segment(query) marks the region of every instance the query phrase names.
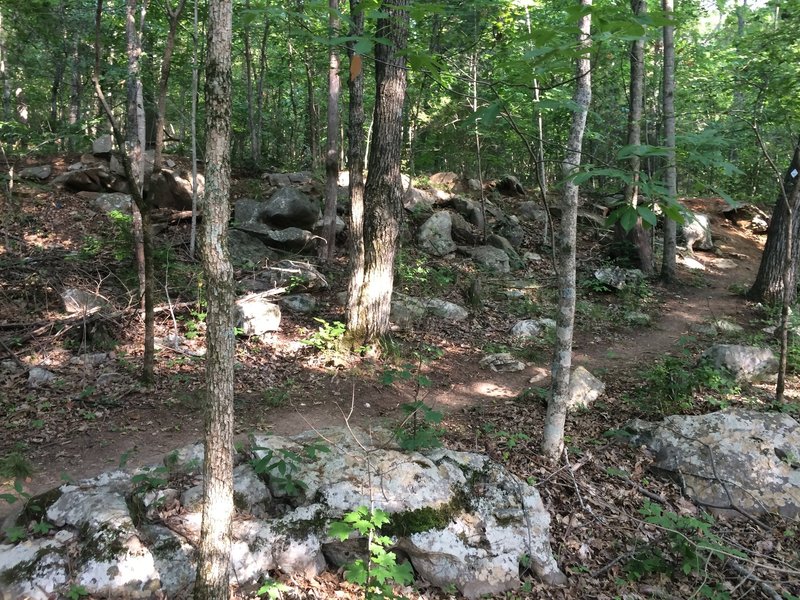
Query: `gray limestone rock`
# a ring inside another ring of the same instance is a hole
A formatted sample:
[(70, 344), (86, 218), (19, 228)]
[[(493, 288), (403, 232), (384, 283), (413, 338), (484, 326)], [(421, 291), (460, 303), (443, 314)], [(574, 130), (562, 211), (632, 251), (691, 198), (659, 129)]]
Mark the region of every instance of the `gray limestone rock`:
[(322, 215), (319, 205), (302, 192), (292, 187), (285, 187), (280, 189), (265, 203), (261, 213), (261, 219), (268, 224), (277, 228), (295, 228), (311, 230)]
[(101, 193), (89, 203), (96, 209), (107, 214), (114, 211), (118, 211), (126, 215), (130, 214), (132, 198), (129, 194), (117, 193)]
[(509, 255), (502, 249), (491, 246), (480, 246), (473, 248), (459, 248), (466, 254), (471, 257), (474, 262), (491, 272), (498, 273), (509, 273), (511, 270)]
[(691, 254), (695, 248), (703, 250), (709, 250), (713, 249), (713, 242), (711, 236), (710, 219), (708, 215), (697, 213), (690, 213), (685, 222), (681, 227), (681, 232), (687, 248)]
[(754, 515), (767, 512), (780, 514), (787, 518), (797, 518), (800, 513), (800, 424), (788, 414), (766, 413), (742, 409), (732, 409), (703, 415), (674, 415), (655, 423), (637, 420), (627, 424), (626, 429), (634, 434), (632, 442), (638, 445), (644, 444), (655, 453), (654, 470), (672, 477), (682, 485), (684, 492), (702, 504), (730, 514), (736, 508)]
[(509, 353), (495, 353), (484, 356), (480, 361), (480, 366), (496, 372), (514, 372), (524, 370), (526, 367), (525, 363), (516, 359)]
[(571, 374), (568, 392), (568, 410), (573, 411), (579, 409), (584, 409), (589, 408), (594, 401), (605, 392), (605, 384), (582, 366), (577, 366)]
[(268, 294), (256, 293), (243, 296), (235, 301), (234, 313), (236, 326), (242, 329), (243, 334), (248, 336), (261, 335), (265, 333), (278, 330), (280, 326), (281, 312), (278, 305), (266, 300)]
[(777, 374), (778, 366), (777, 358), (771, 349), (731, 344), (716, 344), (704, 352), (702, 357), (710, 361), (713, 366), (718, 369), (726, 369), (733, 375), (736, 380), (745, 381), (754, 381), (768, 379)]
[(52, 167), (49, 165), (40, 165), (36, 166), (26, 167), (19, 172), (19, 177), (22, 179), (37, 180), (42, 181), (47, 179), (52, 172)]
[(417, 237), (419, 247), (425, 252), (434, 256), (444, 256), (455, 251), (457, 247), (456, 243), (452, 240), (452, 221), (450, 213), (446, 211), (440, 211), (433, 214), (420, 228)]
[(315, 297), (309, 294), (294, 294), (284, 297), (282, 300), (283, 304), (291, 311), (299, 313), (310, 313), (315, 311), (317, 307), (317, 302)]

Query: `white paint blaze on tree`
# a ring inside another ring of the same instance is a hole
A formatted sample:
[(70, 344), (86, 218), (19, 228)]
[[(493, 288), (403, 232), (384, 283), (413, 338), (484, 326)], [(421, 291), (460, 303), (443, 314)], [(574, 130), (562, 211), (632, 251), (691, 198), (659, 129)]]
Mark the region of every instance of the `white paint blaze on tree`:
[(227, 0), (210, 0), (208, 11), (208, 33), (206, 67), (206, 194), (203, 213), (204, 218), (201, 245), (208, 305), (207, 320), (204, 487), (202, 526), (194, 597), (198, 600), (227, 600), (229, 595), (231, 524), (234, 507), (233, 500), (233, 396), (234, 336), (233, 310), (234, 298), (233, 273), (227, 243), (230, 208), (231, 72), (232, 6)]
[(562, 164), (562, 172), (565, 182), (561, 204), (562, 216), (556, 241), (559, 293), (557, 324), (557, 332), (552, 369), (552, 384), (543, 433), (542, 451), (552, 461), (556, 461), (562, 452), (571, 366), (576, 294), (576, 250), (578, 197), (579, 189), (573, 178), (581, 164), (582, 145), (588, 110), (591, 100), (590, 46), (591, 8), (592, 0), (580, 0), (582, 11), (579, 21), (579, 43), (585, 52), (576, 60), (576, 88), (574, 96), (575, 105), (565, 158)]

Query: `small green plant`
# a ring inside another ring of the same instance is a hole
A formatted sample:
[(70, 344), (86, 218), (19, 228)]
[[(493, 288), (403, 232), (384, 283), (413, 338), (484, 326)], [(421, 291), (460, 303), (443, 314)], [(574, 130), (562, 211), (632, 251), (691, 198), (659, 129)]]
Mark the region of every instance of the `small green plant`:
[(289, 400), (292, 388), (294, 383), (291, 379), (281, 385), (268, 388), (262, 392), (261, 396), (264, 403), (267, 407), (274, 408), (278, 408), (286, 405)]
[(272, 580), (268, 580), (256, 592), (258, 596), (265, 596), (271, 600), (277, 600), (282, 597), (283, 593), (290, 591), (290, 588), (285, 584)]
[(203, 311), (191, 310), (189, 317), (181, 317), (181, 319), (184, 323), (185, 335), (186, 339), (193, 339), (197, 337), (199, 333), (204, 327), (207, 313)]
[(80, 598), (89, 596), (89, 592), (84, 586), (80, 585), (72, 584), (67, 593), (67, 597), (71, 600), (80, 600)]
[(128, 259), (131, 255), (133, 247), (132, 216), (117, 210), (113, 210), (107, 214), (111, 222), (113, 234), (110, 241), (112, 253), (116, 261), (122, 261)]
[(142, 493), (163, 488), (168, 482), (165, 476), (168, 472), (167, 466), (152, 467), (154, 468), (146, 467), (131, 478), (131, 482), (134, 486), (134, 493)]
[(401, 447), (405, 450), (417, 450), (429, 448), (435, 448), (441, 446), (441, 438), (445, 431), (439, 426), (443, 417), (442, 413), (433, 409), (420, 400), (409, 403), (405, 403), (400, 406), (406, 416), (396, 431), (396, 436)]
[[(658, 504), (645, 500), (643, 507), (638, 511), (643, 515), (645, 522), (658, 526), (664, 533), (663, 544), (649, 543), (624, 566), (630, 580), (637, 581), (651, 573), (674, 573), (676, 569), (687, 575), (707, 572), (705, 568), (709, 560), (713, 558), (724, 561), (731, 556), (746, 559), (746, 554), (725, 544), (713, 531), (714, 519), (707, 513), (697, 516), (682, 516), (670, 511), (666, 511)], [(718, 594), (716, 583), (705, 578), (702, 584), (703, 588), (699, 595), (706, 598), (724, 598), (728, 596)]]
[(496, 439), (500, 446), (502, 446), (502, 461), (508, 461), (513, 451), (521, 442), (530, 441), (531, 438), (527, 434), (519, 432), (510, 432), (503, 430), (496, 431), (493, 424), (488, 424), (483, 427), (484, 433)]
[(393, 543), (390, 537), (380, 535), (380, 528), (390, 523), (390, 517), (383, 511), (362, 506), (345, 515), (342, 521), (332, 522), (328, 534), (344, 542), (354, 534), (367, 537), (368, 541), (369, 558), (356, 560), (345, 568), (345, 577), (347, 581), (363, 586), (366, 600), (386, 600), (398, 598), (393, 589), (392, 584), (409, 585), (413, 580), (413, 571), (409, 562), (397, 563), (397, 556), (391, 549)]
[(10, 526), (6, 531), (6, 536), (9, 542), (14, 543), (26, 539), (27, 535), (25, 528), (18, 526)]
[(31, 529), (35, 534), (45, 535), (52, 529), (52, 525), (48, 522), (44, 520), (34, 521), (31, 525)]
[(330, 452), (330, 448), (324, 444), (315, 442), (304, 446), (300, 453), (283, 448), (277, 449), (255, 446), (251, 449), (255, 452), (263, 451), (261, 458), (255, 457), (251, 460), (251, 465), (257, 474), (267, 476), (276, 487), (288, 496), (298, 496), (306, 491), (307, 484), (296, 477), (303, 462), (316, 460), (317, 454)]
[(346, 331), (346, 325), (338, 320), (332, 323), (320, 318), (313, 319), (320, 323), (318, 330), (305, 339), (300, 341), (302, 344), (313, 347), (319, 351), (335, 351)]
[(96, 258), (103, 250), (103, 241), (99, 238), (91, 234), (85, 236), (80, 251), (81, 258), (86, 259)]
[(23, 480), (30, 477), (33, 473), (33, 468), (31, 464), (20, 451), (13, 451), (0, 458), (0, 478), (4, 479)]

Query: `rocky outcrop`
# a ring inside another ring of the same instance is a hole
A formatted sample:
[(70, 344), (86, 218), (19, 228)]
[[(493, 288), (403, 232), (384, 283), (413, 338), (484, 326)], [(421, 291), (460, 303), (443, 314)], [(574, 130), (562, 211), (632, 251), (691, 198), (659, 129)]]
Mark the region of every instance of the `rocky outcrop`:
[[(149, 182), (149, 192), (152, 205), (158, 208), (165, 208), (182, 211), (187, 211), (192, 209), (193, 182), (191, 173), (163, 168), (160, 172), (152, 175)], [(203, 174), (197, 173), (197, 194), (198, 202), (204, 197), (205, 189), (205, 180)]]
[[(503, 593), (519, 586), (519, 564), (523, 557), (546, 584), (563, 585), (566, 580), (553, 558), (549, 541), (549, 517), (536, 490), (484, 455), (440, 449), (424, 452), (402, 452), (389, 431), (339, 427), (287, 438), (262, 434), (254, 435), (248, 455), (238, 454), (234, 472), (237, 515), (233, 523), (231, 562), (233, 575), (242, 589), (251, 589), (271, 570), (314, 576), (326, 567), (326, 556), (336, 568), (349, 557), (337, 550), (338, 539), (328, 535), (330, 524), (362, 505), (388, 512), (391, 521), (382, 531), (392, 539), (392, 549), (409, 559), (419, 577), (440, 588), (454, 586), (467, 598)], [(35, 499), (54, 528), (47, 534), (23, 542), (0, 544), (0, 598), (42, 600), (66, 593), (71, 585), (81, 585), (91, 597), (190, 597), (202, 516), (198, 485), (202, 485), (202, 446), (194, 445), (166, 456), (164, 463), (131, 473), (117, 471), (62, 487), (55, 493)], [(363, 537), (351, 534), (352, 548), (365, 548)]]
[(706, 507), (724, 511), (744, 511), (750, 514), (778, 513), (788, 518), (796, 518), (800, 512), (800, 424), (789, 415), (778, 413), (765, 413), (749, 410), (734, 409), (703, 415), (674, 415), (656, 423), (635, 420), (625, 427), (633, 434), (632, 443), (646, 445), (655, 455), (652, 468), (675, 479), (682, 487), (684, 492)]
[(452, 223), (451, 214), (447, 211), (440, 211), (433, 214), (420, 228), (417, 236), (418, 246), (425, 252), (431, 255), (441, 257), (456, 251), (457, 246), (452, 237)]
[(702, 250), (709, 250), (713, 249), (713, 243), (711, 235), (710, 219), (708, 215), (697, 213), (690, 213), (681, 227), (681, 233), (686, 245), (687, 249), (690, 253), (696, 248)]
[(748, 346), (727, 344), (716, 344), (703, 353), (702, 358), (708, 361), (717, 369), (725, 369), (730, 372), (737, 381), (754, 381), (768, 379), (777, 374), (778, 366), (777, 358), (771, 349)]

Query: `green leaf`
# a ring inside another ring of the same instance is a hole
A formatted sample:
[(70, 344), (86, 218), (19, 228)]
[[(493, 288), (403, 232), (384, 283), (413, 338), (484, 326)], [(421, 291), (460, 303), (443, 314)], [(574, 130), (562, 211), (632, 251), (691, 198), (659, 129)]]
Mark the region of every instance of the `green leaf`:
[(18, 499), (17, 497), (11, 494), (3, 493), (5, 494), (0, 494), (0, 501), (4, 501), (9, 504), (14, 504)]
[(331, 523), (328, 530), (328, 534), (332, 537), (338, 538), (340, 541), (344, 541), (348, 539), (353, 531), (353, 528), (348, 524), (341, 521), (336, 521)]
[(363, 560), (357, 560), (348, 567), (345, 572), (345, 579), (350, 582), (360, 585), (364, 585), (367, 583), (368, 575), (368, 571)]
[(655, 227), (658, 221), (657, 216), (648, 206), (641, 205), (637, 206), (637, 212), (644, 222), (653, 227)]

